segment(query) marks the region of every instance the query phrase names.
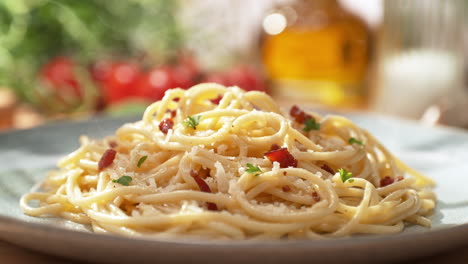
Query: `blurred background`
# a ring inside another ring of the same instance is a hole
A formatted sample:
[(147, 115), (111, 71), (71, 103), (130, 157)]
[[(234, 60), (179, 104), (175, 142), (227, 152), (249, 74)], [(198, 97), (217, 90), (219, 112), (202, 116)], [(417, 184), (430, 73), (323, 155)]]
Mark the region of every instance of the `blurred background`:
[(140, 114), (149, 103), (161, 99), (167, 89), (176, 87), (187, 88), (202, 82), (215, 82), (226, 85), (237, 85), (246, 90), (265, 91), (284, 104), (305, 104), (337, 112), (360, 111), (390, 115), (417, 120), (429, 124), (437, 123), (468, 128), (468, 80), (465, 60), (468, 56), (468, 30), (465, 14), (468, 9), (468, 1), (462, 0), (261, 0), (180, 0), (176, 1), (136, 0), (1, 0), (0, 5), (0, 130), (29, 128), (54, 120), (83, 119), (98, 115), (118, 116)]

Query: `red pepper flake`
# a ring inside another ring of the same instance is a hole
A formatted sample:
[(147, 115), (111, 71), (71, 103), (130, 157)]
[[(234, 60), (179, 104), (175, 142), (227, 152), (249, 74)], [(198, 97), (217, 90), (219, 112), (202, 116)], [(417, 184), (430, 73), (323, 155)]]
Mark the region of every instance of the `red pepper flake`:
[(321, 167), (321, 169), (323, 169), (325, 171), (329, 172), (331, 174), (335, 174), (335, 173), (327, 164), (323, 164)]
[[(198, 172), (192, 170), (191, 169), (190, 174), (197, 184), (201, 192), (211, 193), (211, 190), (208, 184), (199, 176)], [(217, 211), (218, 209), (216, 204), (209, 202), (207, 202), (207, 206), (208, 210), (213, 211)]]
[(172, 100), (175, 102), (179, 102), (180, 98), (178, 97), (177, 97)]
[(314, 200), (314, 201), (319, 202), (321, 199), (319, 195), (315, 190), (313, 193), (312, 191), (312, 196)]
[(291, 191), (291, 188), (287, 185), (286, 185), (282, 186), (282, 188), (283, 192), (287, 192)]
[(384, 178), (380, 180), (380, 186), (383, 187), (387, 186), (394, 183), (395, 179), (390, 177), (391, 176), (385, 176)]
[(284, 171), (283, 174), (285, 176), (287, 176), (287, 171)]
[(162, 131), (165, 134), (167, 134), (169, 130), (173, 128), (174, 122), (169, 118), (165, 118), (167, 119), (163, 119), (159, 124), (159, 128), (161, 132)]
[(405, 179), (404, 178), (403, 176), (398, 176), (397, 179), (397, 181), (401, 181)]
[(117, 152), (113, 149), (107, 149), (102, 156), (98, 163), (98, 170), (101, 171), (106, 168), (112, 164)]
[(277, 150), (281, 148), (282, 147), (277, 144), (272, 144), (269, 151)]
[(295, 121), (302, 124), (308, 119), (312, 119), (313, 118), (312, 116), (305, 113), (305, 112), (295, 105), (294, 104), (290, 110), (290, 115), (295, 118)]
[(111, 141), (109, 142), (108, 143), (111, 148), (115, 148), (119, 145), (114, 141)]
[(264, 153), (264, 154), (270, 161), (275, 162), (279, 162), (281, 168), (293, 167), (297, 167), (297, 161), (292, 154), (290, 154), (287, 148), (279, 148), (281, 149), (274, 150)]

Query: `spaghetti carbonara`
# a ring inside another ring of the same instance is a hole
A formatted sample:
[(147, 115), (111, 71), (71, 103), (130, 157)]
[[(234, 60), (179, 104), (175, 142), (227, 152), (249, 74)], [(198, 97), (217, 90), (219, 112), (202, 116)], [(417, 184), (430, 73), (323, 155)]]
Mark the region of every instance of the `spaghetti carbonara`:
[(178, 89), (169, 90), (161, 101), (156, 102), (147, 108), (141, 121), (124, 125), (117, 130), (115, 135), (99, 140), (92, 140), (84, 136), (80, 137), (81, 147), (58, 162), (59, 170), (50, 172), (42, 185), (42, 191), (25, 194), (19, 202), (23, 211), (30, 216), (57, 216), (91, 226), (95, 232), (107, 232), (128, 235), (146, 235), (158, 237), (201, 237), (239, 239), (268, 238), (309, 238), (340, 237), (358, 233), (377, 234), (396, 233), (402, 231), (406, 222), (430, 227), (431, 222), (427, 217), (435, 207), (435, 197), (430, 188), (433, 182), (405, 165), (386, 150), (373, 136), (344, 117), (320, 115), (306, 112), (295, 106), (285, 114), (267, 94), (255, 91), (245, 92), (237, 87), (226, 87), (215, 84), (200, 84), (188, 90)]

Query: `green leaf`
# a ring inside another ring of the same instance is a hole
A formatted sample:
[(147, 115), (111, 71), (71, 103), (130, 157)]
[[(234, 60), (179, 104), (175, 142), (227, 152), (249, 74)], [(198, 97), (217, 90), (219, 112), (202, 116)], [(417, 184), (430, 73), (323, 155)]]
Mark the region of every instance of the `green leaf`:
[(350, 145), (351, 144), (354, 144), (363, 145), (363, 142), (356, 139), (357, 138), (352, 137), (351, 138), (350, 137), (348, 141)]
[(131, 181), (132, 181), (132, 177), (125, 175), (123, 176), (122, 176), (118, 179), (117, 180), (113, 179), (112, 182), (122, 184), (120, 185), (128, 186)]
[(140, 158), (137, 164), (137, 168), (138, 166), (140, 169), (141, 166), (147, 158), (149, 156), (144, 156)]
[(256, 176), (262, 173), (261, 169), (257, 166), (252, 165), (254, 164), (248, 163), (245, 165), (248, 167), (245, 171), (252, 174), (256, 174), (254, 175)]
[(304, 121), (305, 126), (303, 130), (307, 132), (311, 131), (312, 130), (319, 130), (320, 128), (320, 123), (317, 123), (315, 119), (315, 118), (311, 117), (313, 118), (307, 118), (305, 122)]
[(183, 124), (188, 127), (190, 127), (194, 129), (198, 126), (200, 122), (201, 116), (188, 116), (188, 118), (187, 119), (183, 121)]
[(354, 182), (354, 179), (352, 179), (352, 172), (348, 172), (344, 169), (338, 169), (338, 171), (340, 174), (341, 179), (343, 183), (344, 183), (349, 180), (350, 183)]

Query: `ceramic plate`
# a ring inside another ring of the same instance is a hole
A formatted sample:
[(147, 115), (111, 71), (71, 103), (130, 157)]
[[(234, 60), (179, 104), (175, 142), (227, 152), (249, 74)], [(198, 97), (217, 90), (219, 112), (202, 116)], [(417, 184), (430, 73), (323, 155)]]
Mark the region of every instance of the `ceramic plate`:
[(59, 158), (77, 148), (79, 135), (86, 134), (96, 138), (109, 134), (124, 123), (138, 119), (97, 119), (89, 121), (50, 124), (30, 130), (11, 132), (0, 134), (0, 238), (24, 247), (60, 256), (90, 261), (111, 262), (166, 262), (181, 261), (193, 263), (241, 263), (245, 262), (280, 263), (314, 262), (319, 263), (332, 260), (345, 262), (382, 260), (393, 261), (435, 254), (459, 245), (465, 241), (468, 236), (468, 195), (466, 186), (468, 182), (468, 133), (456, 129), (424, 127), (412, 122), (385, 117), (355, 114), (349, 117), (354, 121), (371, 132), (405, 162), (436, 180), (438, 201), (431, 229), (410, 225), (403, 233), (394, 235), (355, 236), (346, 238), (322, 240), (278, 241), (214, 241), (172, 240), (133, 238), (93, 234), (84, 226), (56, 218), (37, 218), (24, 215), (19, 208), (18, 201), (21, 195), (29, 190), (44, 177), (47, 170), (52, 169)]

